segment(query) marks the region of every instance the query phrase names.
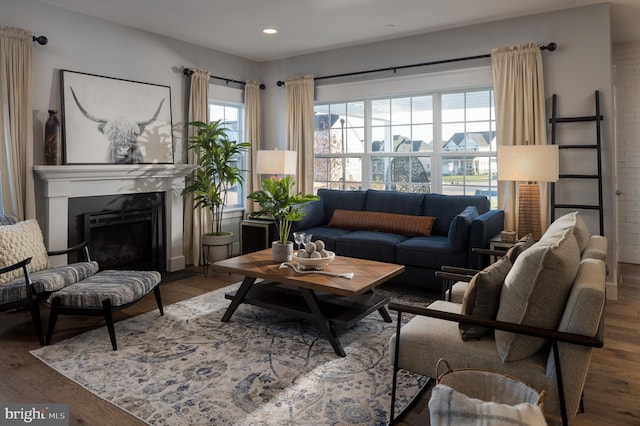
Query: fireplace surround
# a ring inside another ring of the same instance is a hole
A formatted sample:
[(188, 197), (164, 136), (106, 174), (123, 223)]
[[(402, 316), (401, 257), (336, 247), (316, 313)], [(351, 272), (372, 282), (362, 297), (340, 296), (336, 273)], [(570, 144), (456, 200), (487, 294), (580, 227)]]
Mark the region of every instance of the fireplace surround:
[[(42, 228), (46, 246), (50, 250), (58, 250), (66, 248), (72, 243), (69, 239), (70, 200), (74, 198), (158, 193), (162, 195), (164, 207), (163, 217), (164, 227), (164, 264), (166, 272), (185, 269), (185, 260), (183, 248), (183, 200), (180, 194), (185, 184), (185, 177), (196, 166), (183, 164), (168, 165), (164, 164), (145, 164), (143, 165), (80, 165), (34, 166), (34, 173), (36, 181), (36, 202), (37, 218)], [(66, 265), (68, 260), (66, 255), (51, 258), (52, 266)]]

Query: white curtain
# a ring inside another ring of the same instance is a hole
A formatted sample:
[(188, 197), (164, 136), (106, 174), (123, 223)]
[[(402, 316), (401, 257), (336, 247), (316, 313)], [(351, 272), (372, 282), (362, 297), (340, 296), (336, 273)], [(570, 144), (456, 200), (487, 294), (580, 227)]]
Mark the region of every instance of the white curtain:
[[(493, 49), (491, 53), (492, 71), (495, 96), (496, 122), (496, 133), (497, 143), (501, 145), (519, 145), (523, 144), (540, 145), (546, 144), (546, 123), (543, 69), (541, 51), (537, 42), (515, 46)], [(498, 207), (505, 211), (505, 229), (511, 230), (518, 229), (517, 185), (513, 182), (498, 181)], [(540, 182), (540, 213), (542, 229), (547, 229), (549, 222), (549, 197), (548, 184)]]
[(33, 153), (32, 84), (32, 32), (17, 28), (0, 27), (0, 136), (2, 140), (2, 155), (0, 155), (0, 178), (2, 185), (2, 203), (4, 211), (21, 219), (35, 218), (35, 200), (33, 174)]
[[(245, 85), (244, 97), (245, 117), (245, 140), (251, 144), (251, 150), (248, 156), (248, 163), (246, 168), (249, 172), (245, 184), (245, 193), (249, 194), (259, 188), (260, 184), (257, 173), (255, 173), (257, 161), (257, 153), (260, 148), (260, 119), (261, 115), (260, 102), (260, 92), (259, 83), (252, 81), (247, 81)], [(251, 200), (246, 200), (247, 204), (247, 212), (250, 213), (256, 210), (256, 207)]]
[[(200, 207), (194, 208), (193, 198), (190, 193), (185, 199), (184, 208), (184, 247), (186, 264), (200, 265), (201, 253), (201, 236), (204, 231), (210, 229), (212, 218), (209, 209)], [(188, 122), (200, 121), (208, 122), (208, 105), (209, 83), (210, 73), (206, 71), (194, 70), (190, 80), (189, 107), (188, 118)], [(197, 164), (197, 153), (188, 149), (188, 164)], [(191, 138), (195, 133), (191, 126), (188, 126), (187, 136)]]
[(306, 75), (301, 77), (291, 77), (286, 80), (287, 118), (287, 149), (297, 151), (296, 192), (313, 193), (313, 155), (314, 97), (314, 75)]

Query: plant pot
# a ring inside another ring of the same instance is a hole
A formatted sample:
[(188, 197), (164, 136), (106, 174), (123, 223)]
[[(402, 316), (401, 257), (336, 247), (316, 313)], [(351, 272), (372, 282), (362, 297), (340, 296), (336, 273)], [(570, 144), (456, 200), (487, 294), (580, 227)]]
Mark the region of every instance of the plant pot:
[(293, 257), (293, 242), (289, 241), (283, 244), (278, 241), (274, 241), (272, 244), (272, 258), (274, 262), (287, 262), (292, 261)]
[(213, 263), (217, 261), (229, 258), (230, 254), (230, 248), (233, 241), (233, 233), (229, 232), (222, 235), (218, 235), (204, 234), (201, 236), (201, 240), (203, 260), (203, 264)]

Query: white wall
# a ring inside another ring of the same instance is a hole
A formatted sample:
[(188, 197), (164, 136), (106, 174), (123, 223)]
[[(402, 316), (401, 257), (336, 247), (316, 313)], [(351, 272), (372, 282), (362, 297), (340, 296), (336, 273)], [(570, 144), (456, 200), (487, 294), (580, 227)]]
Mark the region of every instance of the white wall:
[(640, 133), (640, 42), (636, 42), (614, 46), (614, 56), (616, 91), (616, 125), (617, 167), (617, 189), (621, 194), (617, 197), (618, 207), (617, 211), (618, 229), (618, 254), (620, 262), (640, 263), (640, 188), (638, 184), (640, 180), (640, 142), (637, 137)]

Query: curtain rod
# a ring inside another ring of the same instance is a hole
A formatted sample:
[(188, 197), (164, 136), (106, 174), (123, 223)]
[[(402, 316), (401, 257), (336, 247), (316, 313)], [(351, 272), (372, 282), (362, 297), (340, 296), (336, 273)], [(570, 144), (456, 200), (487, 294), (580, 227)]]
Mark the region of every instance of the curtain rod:
[(33, 36), (32, 39), (35, 43), (36, 42), (41, 45), (45, 45), (48, 43), (48, 39), (46, 36), (40, 35), (42, 36)]
[[(485, 58), (490, 58), (492, 54), (483, 54), (479, 55), (456, 58), (434, 61), (415, 64), (398, 66), (354, 72), (331, 75), (327, 76), (315, 77), (313, 81), (351, 76), (357, 75), (374, 73), (388, 71), (393, 71), (395, 74), (396, 70), (442, 64)], [(541, 51), (542, 50), (556, 51), (557, 45), (554, 41), (546, 45), (540, 46)], [(277, 81), (277, 86), (279, 87), (285, 85), (285, 81)]]
[[(210, 75), (209, 79), (216, 79), (221, 80), (226, 82), (226, 84), (230, 83), (230, 82), (238, 84), (245, 86), (246, 82), (241, 81), (213, 75)], [(184, 68), (183, 70), (183, 74), (190, 77), (194, 72), (192, 69), (188, 68)], [(259, 88), (263, 90), (267, 87), (263, 84), (260, 84)]]

